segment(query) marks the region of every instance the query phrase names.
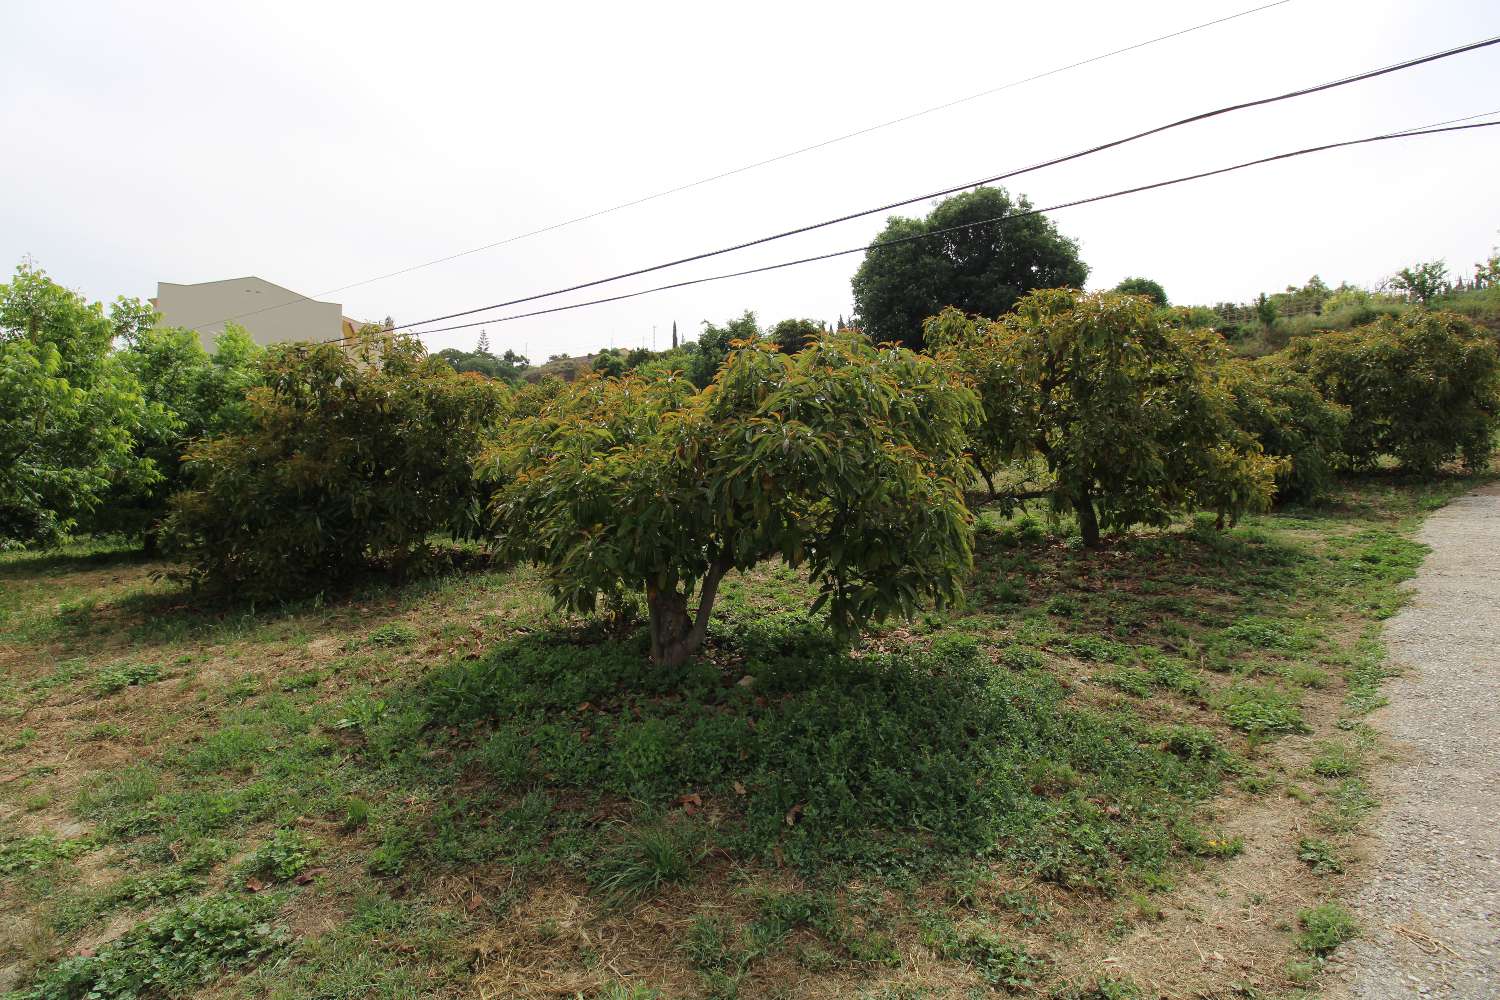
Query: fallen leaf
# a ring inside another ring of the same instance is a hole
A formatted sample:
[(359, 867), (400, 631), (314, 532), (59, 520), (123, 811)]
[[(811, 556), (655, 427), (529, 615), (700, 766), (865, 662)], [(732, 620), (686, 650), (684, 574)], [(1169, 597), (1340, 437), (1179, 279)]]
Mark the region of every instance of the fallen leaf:
[(245, 884), (245, 888), (252, 893), (257, 893), (261, 891), (265, 888), (265, 883), (258, 879), (254, 878), (249, 878)]
[(740, 796), (744, 796), (747, 794), (747, 790), (743, 783), (736, 781), (733, 784), (733, 788), (736, 794)]
[(805, 803), (797, 803), (788, 810), (785, 816), (785, 822), (789, 827), (795, 824), (801, 816), (803, 812)]
[(317, 877), (327, 872), (327, 867), (315, 867), (304, 871), (295, 876), (294, 882), (299, 885), (305, 885), (310, 883)]
[(476, 892), (471, 894), (465, 904), (467, 912), (473, 913), (481, 907), (484, 903), (484, 898)]

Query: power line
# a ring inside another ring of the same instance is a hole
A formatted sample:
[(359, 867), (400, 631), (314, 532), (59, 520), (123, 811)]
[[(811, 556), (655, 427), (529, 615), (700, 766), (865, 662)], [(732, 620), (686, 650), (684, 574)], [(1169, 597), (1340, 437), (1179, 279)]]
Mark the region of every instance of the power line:
[(932, 238), (985, 225), (997, 224), (1185, 183), (1313, 153), (1397, 139), (1500, 126), (1500, 120), (1466, 125), (1413, 129), (1304, 148), (1179, 177), (1124, 189), (934, 231), (860, 246), (750, 269), (688, 280), (603, 298), (467, 323), (419, 331), (404, 331), (404, 335), (415, 336), (470, 328), (487, 323), (500, 323), (629, 299), (668, 290), (772, 271)]
[(1105, 52), (907, 114), (692, 181), (493, 242), (320, 292), (313, 296), (298, 296), (291, 300), (228, 317), (223, 322), (239, 319), (399, 276), (540, 235), (686, 191), (843, 142), (1111, 58), (1284, 5), (1293, 0), (1275, 0), (1264, 4)]
[(730, 253), (897, 208), (993, 183), (1095, 154), (1174, 129), (1246, 109), (1264, 106), (1376, 78), (1500, 43), (1500, 35), (1487, 39), (1414, 58), (1320, 84), (1202, 112), (1101, 144), (999, 174), (787, 230), (744, 242), (553, 290), (401, 324), (390, 329), (401, 330), (539, 300)]

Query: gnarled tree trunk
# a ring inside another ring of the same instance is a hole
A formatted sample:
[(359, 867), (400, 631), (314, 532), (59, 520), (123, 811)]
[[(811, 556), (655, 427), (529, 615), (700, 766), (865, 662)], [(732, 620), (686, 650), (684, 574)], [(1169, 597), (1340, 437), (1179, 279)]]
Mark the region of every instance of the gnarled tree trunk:
[(679, 666), (702, 646), (719, 583), (730, 567), (726, 559), (721, 558), (711, 566), (700, 587), (698, 608), (695, 616), (689, 614), (687, 606), (688, 595), (674, 590), (661, 590), (648, 585), (647, 598), (649, 613), (650, 655), (652, 662), (662, 666)]

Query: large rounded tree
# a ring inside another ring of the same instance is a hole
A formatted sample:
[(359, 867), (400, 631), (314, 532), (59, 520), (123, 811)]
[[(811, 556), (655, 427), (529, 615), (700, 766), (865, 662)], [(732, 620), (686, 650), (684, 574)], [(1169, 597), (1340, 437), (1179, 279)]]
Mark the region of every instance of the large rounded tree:
[(1008, 312), (1020, 297), (1035, 289), (1082, 286), (1089, 269), (1079, 258), (1077, 243), (1059, 234), (1052, 221), (1035, 213), (1025, 196), (1014, 199), (1002, 188), (986, 187), (945, 199), (924, 219), (892, 217), (876, 242), (887, 243), (909, 237), (927, 237), (869, 250), (852, 281), (858, 324), (876, 342), (895, 341), (917, 350), (923, 347), (922, 321), (950, 306), (967, 313), (995, 316)]
[(941, 604), (957, 595), (970, 563), (971, 522), (961, 492), (965, 427), (978, 413), (974, 396), (929, 358), (847, 334), (824, 336), (793, 356), (758, 338), (734, 348), (708, 388), (698, 392), (685, 378), (584, 378), (558, 393), (536, 415), (511, 422), (490, 460), (490, 472), (502, 485), (494, 500), (496, 538), (501, 552), (545, 566), (559, 604), (578, 611), (592, 611), (600, 600), (643, 592), (650, 610), (651, 659), (666, 666), (680, 663), (701, 646), (722, 576), (775, 557), (805, 568), (821, 593), (811, 610), (827, 606), (831, 626), (842, 633), (891, 614), (911, 614), (925, 601)]

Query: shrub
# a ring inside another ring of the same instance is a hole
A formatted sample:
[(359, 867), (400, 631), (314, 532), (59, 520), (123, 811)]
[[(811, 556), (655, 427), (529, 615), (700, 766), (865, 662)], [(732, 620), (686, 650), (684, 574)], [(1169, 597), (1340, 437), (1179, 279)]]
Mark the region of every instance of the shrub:
[(1269, 503), (1279, 462), (1263, 455), (1258, 444), (1232, 420), (1233, 398), (1213, 372), (1227, 357), (1221, 341), (1211, 332), (1183, 328), (1142, 298), (1111, 292), (1091, 294), (1058, 289), (1031, 293), (1019, 302), (1015, 312), (995, 321), (970, 318), (951, 308), (927, 322), (926, 336), (947, 363), (976, 384), (985, 414), (970, 442), (970, 454), (986, 481), (998, 463), (1041, 457), (1056, 480), (1053, 505), (1076, 512), (1086, 546), (1098, 547), (1101, 529), (1166, 524), (1180, 510), (1210, 509), (1229, 519)]
[(1349, 420), (1342, 437), (1341, 463), (1355, 469), (1370, 469), (1381, 455), (1392, 455), (1406, 470), (1427, 475), (1459, 455), (1472, 470), (1486, 467), (1494, 434), (1500, 423), (1500, 358), (1494, 344), (1479, 336), (1469, 322), (1454, 314), (1413, 310), (1397, 319), (1386, 318), (1356, 331), (1328, 334), (1299, 341), (1288, 351), (1289, 363), (1305, 373), (1326, 398), (1349, 408)]
[(377, 358), (373, 340), (356, 353), (337, 345), (290, 345), (269, 356), (265, 385), (249, 392), (249, 430), (200, 442), (187, 451), (191, 488), (175, 497), (164, 540), (169, 548), (189, 563), (188, 578), (255, 599), (315, 593), (377, 563), (400, 568), (410, 563), (434, 531), (465, 533), (476, 528), (483, 504), (472, 470), (481, 435), (507, 407), (506, 389), (481, 375), (456, 373), (442, 361), (426, 358), (415, 340), (391, 340)]
[[(971, 560), (972, 522), (961, 495), (963, 428), (975, 413), (973, 397), (930, 360), (895, 347), (875, 347), (854, 333), (824, 337), (793, 356), (757, 339), (735, 349), (708, 389), (699, 393), (684, 378), (583, 378), (512, 427), (487, 462), (487, 473), (503, 484), (493, 504), (499, 551), (546, 565), (558, 604), (582, 612), (644, 590), (650, 616), (651, 657), (658, 663), (679, 664), (702, 644), (721, 578), (775, 556), (807, 567), (833, 625), (840, 633), (893, 613), (912, 614), (924, 597), (940, 604), (957, 596)], [(695, 589), (699, 600), (695, 616), (687, 608)]]
[(1309, 378), (1275, 355), (1252, 362), (1238, 361), (1227, 363), (1223, 373), (1234, 400), (1234, 420), (1258, 440), (1266, 454), (1286, 459), (1275, 477), (1277, 498), (1309, 503), (1326, 497), (1333, 488), (1333, 471), (1349, 416), (1346, 409), (1325, 399)]

